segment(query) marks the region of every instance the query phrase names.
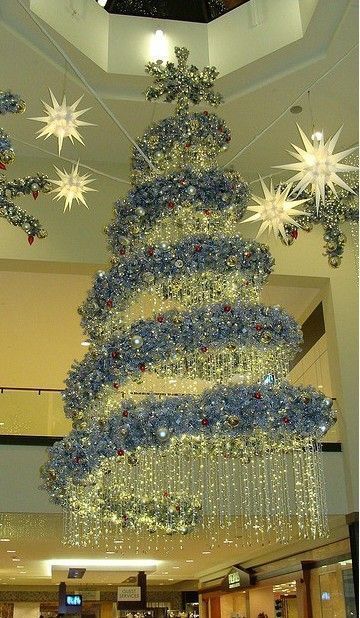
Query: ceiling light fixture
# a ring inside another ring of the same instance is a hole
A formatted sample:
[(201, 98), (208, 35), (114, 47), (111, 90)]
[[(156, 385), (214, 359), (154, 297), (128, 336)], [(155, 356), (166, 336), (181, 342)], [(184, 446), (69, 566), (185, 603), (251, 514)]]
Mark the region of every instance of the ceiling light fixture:
[(6, 538), (0, 538), (0, 542), (10, 542), (10, 539)]
[(89, 347), (90, 346), (90, 342), (88, 341), (82, 341), (81, 344), (81, 346), (85, 347)]
[(154, 61), (166, 61), (168, 57), (168, 44), (165, 36), (162, 30), (158, 29), (152, 37), (151, 44), (151, 59)]

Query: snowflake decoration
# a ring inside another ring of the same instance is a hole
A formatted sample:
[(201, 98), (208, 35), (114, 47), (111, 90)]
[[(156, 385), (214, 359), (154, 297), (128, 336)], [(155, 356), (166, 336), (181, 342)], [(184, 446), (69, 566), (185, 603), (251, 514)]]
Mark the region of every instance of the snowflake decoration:
[(178, 61), (177, 67), (171, 62), (167, 62), (164, 67), (161, 60), (148, 63), (145, 70), (154, 77), (154, 85), (149, 87), (145, 92), (147, 100), (155, 100), (164, 96), (166, 102), (170, 102), (177, 101), (176, 108), (176, 113), (180, 115), (188, 112), (190, 103), (194, 104), (198, 104), (202, 101), (207, 101), (210, 105), (215, 106), (219, 104), (222, 100), (222, 96), (218, 93), (214, 93), (212, 90), (214, 82), (218, 75), (218, 72), (215, 67), (205, 67), (201, 72), (195, 65), (187, 66), (187, 60), (190, 52), (185, 48), (175, 47), (175, 54)]
[(80, 175), (78, 172), (79, 162), (73, 165), (70, 173), (65, 172), (67, 171), (61, 172), (55, 165), (54, 167), (59, 177), (59, 180), (50, 180), (54, 184), (58, 186), (50, 192), (53, 193), (57, 193), (53, 199), (59, 200), (64, 197), (65, 199), (64, 213), (67, 209), (71, 210), (72, 204), (74, 200), (78, 203), (80, 202), (87, 208), (86, 200), (84, 198), (83, 194), (90, 191), (96, 191), (96, 189), (86, 186), (95, 180), (91, 179), (89, 174)]
[(71, 105), (67, 105), (65, 94), (60, 105), (50, 89), (49, 90), (52, 102), (52, 106), (42, 101), (45, 108), (46, 116), (31, 118), (29, 119), (45, 123), (45, 126), (37, 132), (38, 134), (37, 138), (44, 137), (47, 139), (53, 134), (58, 140), (58, 152), (60, 156), (64, 138), (69, 138), (73, 144), (74, 138), (84, 145), (82, 138), (78, 131), (78, 126), (96, 126), (90, 123), (78, 119), (79, 117), (92, 108), (87, 108), (83, 110), (77, 110), (77, 107), (82, 99), (82, 96)]
[(335, 184), (348, 191), (352, 189), (339, 177), (339, 173), (358, 169), (353, 166), (344, 164), (339, 162), (356, 149), (356, 147), (334, 154), (334, 149), (338, 140), (342, 127), (336, 133), (336, 134), (325, 143), (323, 135), (321, 136), (320, 140), (310, 141), (302, 130), (297, 124), (305, 149), (292, 144), (296, 152), (288, 151), (298, 162), (275, 167), (282, 169), (288, 169), (298, 172), (288, 180), (297, 183), (292, 192), (300, 193), (305, 190), (310, 185), (311, 191), (315, 196), (317, 213), (319, 211), (320, 201), (325, 205), (325, 186), (329, 187), (332, 192), (336, 195)]
[(285, 240), (286, 236), (285, 224), (291, 224), (295, 226), (299, 224), (291, 217), (305, 214), (304, 212), (296, 209), (296, 207), (308, 201), (307, 199), (295, 200), (287, 200), (292, 184), (287, 185), (284, 190), (279, 186), (275, 191), (271, 179), (270, 190), (260, 176), (260, 180), (264, 195), (264, 197), (260, 197), (253, 195), (251, 197), (258, 205), (248, 206), (248, 210), (252, 211), (256, 213), (245, 220), (241, 222), (263, 221), (255, 238), (259, 238), (267, 228), (269, 236), (272, 230), (277, 239), (280, 233)]

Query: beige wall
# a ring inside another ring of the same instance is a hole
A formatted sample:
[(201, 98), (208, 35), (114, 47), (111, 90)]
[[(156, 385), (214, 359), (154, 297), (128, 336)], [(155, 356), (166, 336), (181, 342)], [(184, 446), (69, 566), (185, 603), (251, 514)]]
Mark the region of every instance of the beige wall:
[(39, 618), (40, 614), (40, 608), (39, 603), (14, 603), (14, 618)]
[(258, 615), (262, 612), (270, 618), (274, 618), (275, 614), (274, 603), (274, 595), (271, 587), (269, 588), (255, 588), (249, 590), (249, 607), (250, 611), (249, 618), (258, 618)]

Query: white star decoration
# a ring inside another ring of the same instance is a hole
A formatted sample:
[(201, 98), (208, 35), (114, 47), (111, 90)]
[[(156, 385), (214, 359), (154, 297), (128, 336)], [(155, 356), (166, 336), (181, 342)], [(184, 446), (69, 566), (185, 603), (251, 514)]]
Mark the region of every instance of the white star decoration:
[(342, 127), (336, 132), (336, 134), (325, 143), (323, 135), (319, 141), (311, 142), (297, 124), (305, 149), (292, 144), (296, 152), (288, 151), (298, 162), (280, 166), (274, 166), (278, 168), (293, 170), (298, 172), (288, 180), (297, 183), (292, 192), (300, 193), (310, 185), (312, 193), (315, 194), (316, 209), (318, 213), (320, 203), (320, 199), (325, 205), (325, 186), (328, 186), (336, 196), (335, 184), (349, 191), (353, 191), (338, 175), (338, 173), (356, 170), (357, 167), (340, 163), (340, 161), (354, 151), (356, 147), (334, 154), (333, 152), (339, 137)]
[(298, 224), (291, 216), (305, 214), (304, 212), (296, 209), (295, 207), (300, 205), (309, 200), (306, 199), (296, 200), (287, 200), (292, 185), (290, 183), (282, 192), (280, 186), (274, 191), (272, 179), (270, 185), (270, 190), (266, 185), (260, 176), (260, 180), (264, 195), (264, 198), (253, 195), (251, 197), (259, 206), (248, 206), (248, 210), (252, 211), (256, 213), (242, 222), (243, 223), (262, 220), (262, 223), (257, 234), (256, 238), (259, 238), (267, 228), (269, 236), (273, 230), (275, 238), (278, 238), (279, 232), (286, 241), (286, 234), (284, 224), (288, 223), (292, 225), (298, 226)]
[(60, 180), (51, 180), (50, 182), (58, 186), (50, 192), (57, 194), (53, 199), (59, 200), (64, 197), (65, 199), (64, 213), (67, 209), (71, 210), (73, 199), (78, 203), (81, 202), (87, 209), (88, 207), (84, 198), (83, 194), (90, 191), (95, 191), (97, 190), (87, 186), (90, 183), (94, 181), (94, 179), (90, 179), (90, 175), (85, 173), (82, 177), (78, 172), (79, 162), (72, 166), (71, 172), (67, 173), (66, 171), (62, 172), (55, 165), (54, 167), (58, 175)]
[(44, 127), (38, 131), (37, 139), (45, 136), (45, 140), (52, 135), (56, 136), (58, 140), (58, 151), (60, 156), (64, 138), (68, 137), (72, 143), (74, 138), (84, 145), (82, 138), (77, 129), (80, 126), (96, 126), (90, 123), (77, 119), (91, 108), (80, 110), (76, 109), (82, 98), (82, 96), (70, 106), (67, 106), (65, 94), (60, 106), (51, 90), (49, 89), (52, 102), (52, 106), (42, 101), (47, 115), (43, 117), (29, 118), (32, 120), (45, 123)]

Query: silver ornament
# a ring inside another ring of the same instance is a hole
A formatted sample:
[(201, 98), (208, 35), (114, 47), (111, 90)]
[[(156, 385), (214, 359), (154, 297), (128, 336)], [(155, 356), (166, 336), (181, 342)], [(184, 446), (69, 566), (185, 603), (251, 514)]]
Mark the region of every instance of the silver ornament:
[(231, 415), (226, 418), (226, 422), (230, 425), (230, 427), (234, 428), (239, 424), (240, 420), (238, 416), (234, 415)]
[(35, 182), (30, 185), (31, 192), (35, 192), (39, 190), (39, 186), (38, 183)]
[(324, 403), (325, 407), (329, 409), (332, 407), (333, 403), (332, 399), (330, 398), (325, 398)]
[(158, 427), (156, 430), (156, 434), (157, 438), (160, 443), (165, 443), (169, 441), (170, 437), (170, 433), (167, 427)]
[(136, 215), (139, 217), (143, 217), (145, 214), (145, 210), (141, 207), (137, 207), (135, 211)]
[(180, 269), (182, 268), (184, 264), (182, 260), (180, 259), (179, 259), (175, 261), (175, 264), (176, 268)]
[(190, 185), (189, 185), (186, 190), (187, 194), (193, 196), (196, 194), (196, 188), (194, 186)]
[(143, 344), (143, 338), (139, 335), (133, 335), (131, 339), (131, 344), (134, 349), (139, 349)]

